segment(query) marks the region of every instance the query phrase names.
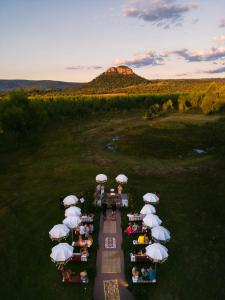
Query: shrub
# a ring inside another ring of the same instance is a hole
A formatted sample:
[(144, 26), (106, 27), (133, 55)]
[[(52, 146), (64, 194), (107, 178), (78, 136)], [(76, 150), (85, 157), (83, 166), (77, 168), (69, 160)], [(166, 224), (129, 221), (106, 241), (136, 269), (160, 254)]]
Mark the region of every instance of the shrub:
[(188, 108), (186, 103), (187, 99), (186, 99), (185, 95), (180, 95), (178, 99), (178, 110), (179, 112), (183, 112), (187, 111)]
[(163, 103), (162, 108), (163, 112), (172, 112), (174, 110), (173, 103), (171, 99), (169, 99), (169, 100)]
[(0, 117), (1, 121), (1, 125), (3, 132), (25, 134), (32, 130), (39, 130), (46, 123), (47, 119), (47, 114), (40, 105), (38, 105), (29, 101), (27, 95), (22, 91), (18, 91), (10, 93), (9, 98), (3, 105), (1, 109), (1, 115)]
[(160, 105), (158, 104), (155, 104), (151, 105), (149, 109), (145, 114), (144, 118), (146, 119), (150, 119), (155, 117), (159, 115), (161, 111)]

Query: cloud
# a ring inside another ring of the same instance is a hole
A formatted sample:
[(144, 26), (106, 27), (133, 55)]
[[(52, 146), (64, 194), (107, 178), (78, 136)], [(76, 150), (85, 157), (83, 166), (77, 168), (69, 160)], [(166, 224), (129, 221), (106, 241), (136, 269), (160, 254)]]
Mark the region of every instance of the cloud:
[(214, 36), (213, 39), (215, 41), (221, 42), (225, 41), (225, 35), (221, 35), (219, 36)]
[(179, 73), (175, 75), (178, 77), (183, 77), (189, 75), (188, 73)]
[(224, 28), (225, 28), (225, 18), (221, 20), (219, 27)]
[(138, 1), (134, 3), (128, 7), (124, 10), (124, 16), (128, 17), (132, 17), (144, 20), (145, 21), (150, 22), (159, 27), (163, 27), (165, 29), (169, 28), (171, 25), (180, 26), (182, 23), (184, 14), (190, 11), (190, 10), (198, 8), (200, 6), (196, 2), (192, 3), (181, 3), (176, 0), (144, 0), (142, 1)]
[(193, 25), (194, 24), (197, 24), (199, 22), (199, 18), (196, 18), (192, 20)]
[(101, 66), (86, 66), (79, 65), (75, 66), (72, 66), (66, 67), (66, 70), (98, 70), (104, 68)]
[(191, 62), (211, 61), (212, 61), (220, 59), (225, 58), (225, 47), (221, 47), (215, 48), (216, 47), (212, 48), (208, 51), (190, 51), (187, 49), (182, 49), (169, 52), (185, 59), (186, 61)]
[(220, 67), (222, 68), (219, 68), (212, 70), (205, 71), (205, 73), (210, 74), (216, 74), (225, 73), (225, 67)]
[(158, 55), (153, 51), (149, 50), (151, 51), (149, 51), (141, 57), (136, 57), (136, 54), (134, 58), (126, 59), (124, 60), (118, 59), (114, 62), (118, 65), (127, 65), (131, 67), (140, 68), (142, 67), (151, 65), (152, 66), (163, 65), (164, 63), (164, 57), (167, 55)]

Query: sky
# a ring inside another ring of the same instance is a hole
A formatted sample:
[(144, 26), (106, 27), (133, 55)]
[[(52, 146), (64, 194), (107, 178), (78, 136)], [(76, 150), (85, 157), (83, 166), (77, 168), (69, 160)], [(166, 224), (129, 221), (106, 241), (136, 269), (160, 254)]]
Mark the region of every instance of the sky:
[(126, 65), (130, 67), (139, 75), (149, 79), (225, 77), (225, 0), (62, 0), (0, 0), (0, 79), (9, 79), (58, 80), (76, 82), (86, 82), (91, 80), (111, 66)]

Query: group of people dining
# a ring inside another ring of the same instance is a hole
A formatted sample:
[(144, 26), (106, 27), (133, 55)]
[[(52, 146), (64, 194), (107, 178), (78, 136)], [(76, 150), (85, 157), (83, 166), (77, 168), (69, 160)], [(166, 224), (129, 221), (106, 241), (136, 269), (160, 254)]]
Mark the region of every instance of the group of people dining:
[(148, 268), (143, 268), (145, 267), (140, 268), (134, 267), (132, 269), (132, 280), (135, 284), (135, 282), (147, 281), (152, 282), (156, 282), (156, 271), (154, 267), (150, 265), (150, 267)]

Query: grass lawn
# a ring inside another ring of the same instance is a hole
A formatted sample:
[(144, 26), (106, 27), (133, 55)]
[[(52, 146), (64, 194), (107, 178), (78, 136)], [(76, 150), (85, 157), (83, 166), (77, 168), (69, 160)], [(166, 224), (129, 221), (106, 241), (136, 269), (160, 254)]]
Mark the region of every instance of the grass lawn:
[[(96, 246), (92, 251), (89, 264), (76, 266), (76, 270), (87, 268), (91, 278), (90, 284), (86, 288), (79, 286), (66, 286), (61, 283), (60, 275), (49, 257), (53, 244), (48, 237), (48, 233), (52, 226), (62, 221), (63, 213), (58, 204), (59, 196), (84, 192), (87, 199), (87, 210), (92, 210), (92, 194), (95, 187), (95, 175), (100, 172), (106, 173), (111, 180), (109, 186), (114, 185), (113, 180), (118, 173), (125, 173), (129, 178), (127, 189), (132, 196), (131, 209), (139, 209), (143, 205), (142, 194), (160, 189), (162, 200), (156, 211), (163, 221), (163, 225), (171, 231), (172, 239), (168, 245), (169, 251), (169, 260), (158, 267), (158, 282), (156, 286), (130, 287), (138, 299), (225, 299), (224, 281), (225, 277), (224, 258), (225, 247), (223, 241), (225, 230), (224, 224), (225, 206), (224, 200), (225, 190), (225, 159), (225, 121), (213, 116), (177, 114), (151, 121), (145, 121), (141, 118), (143, 112), (130, 112), (122, 114), (117, 113), (79, 121), (66, 120), (51, 125), (41, 135), (37, 145), (27, 145), (22, 148), (14, 149), (2, 145), (0, 152), (0, 188), (1, 192), (0, 215), (1, 236), (0, 245), (1, 260), (0, 265), (1, 276), (0, 283), (1, 298), (7, 300), (22, 299), (92, 299)], [(124, 245), (127, 275), (130, 280), (130, 269), (129, 254), (132, 244), (124, 237)], [(206, 150), (207, 154), (199, 155), (194, 152), (195, 147)], [(127, 225), (126, 210), (123, 214), (123, 226)], [(96, 228), (98, 224), (99, 212), (96, 210), (97, 217)]]

